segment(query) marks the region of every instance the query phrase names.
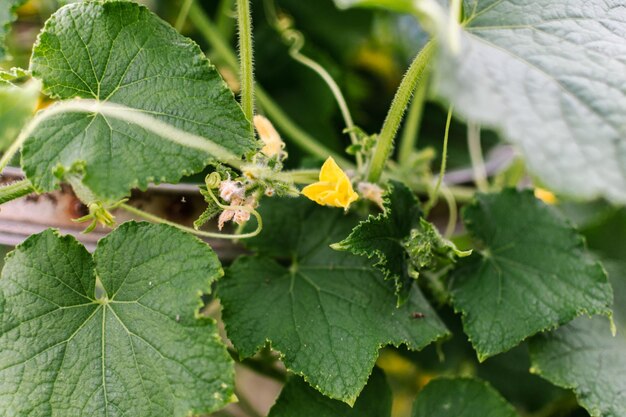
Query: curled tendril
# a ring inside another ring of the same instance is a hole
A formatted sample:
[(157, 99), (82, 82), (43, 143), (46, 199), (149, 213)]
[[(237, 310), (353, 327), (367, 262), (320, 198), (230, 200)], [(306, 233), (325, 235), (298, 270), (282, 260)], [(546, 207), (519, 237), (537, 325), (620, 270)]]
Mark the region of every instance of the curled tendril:
[(303, 34), (301, 32), (291, 28), (282, 32), (283, 39), (290, 44), (290, 54), (299, 54), (304, 46), (305, 42)]
[(240, 205), (226, 205), (222, 204), (209, 187), (207, 189), (207, 193), (215, 203), (215, 204), (223, 210), (239, 210), (244, 211), (249, 213), (255, 217), (257, 221), (257, 228), (253, 232), (242, 234), (225, 234), (219, 236), (227, 236), (230, 238), (242, 239), (249, 238), (256, 236), (262, 231), (262, 218), (258, 212), (253, 208), (248, 206)]
[(158, 223), (167, 224), (195, 235), (209, 238), (222, 239), (246, 239), (256, 236), (261, 232), (263, 227), (261, 215), (253, 208), (242, 206), (231, 206), (223, 205), (213, 193), (211, 188), (207, 188), (207, 194), (211, 197), (218, 207), (224, 210), (242, 210), (250, 213), (257, 219), (257, 227), (253, 232), (242, 234), (226, 234), (201, 231), (172, 222), (129, 205), (121, 203), (120, 207), (128, 212), (148, 220)]
[(214, 189), (218, 188), (222, 180), (221, 175), (217, 172), (212, 172), (205, 177), (205, 182), (207, 189)]

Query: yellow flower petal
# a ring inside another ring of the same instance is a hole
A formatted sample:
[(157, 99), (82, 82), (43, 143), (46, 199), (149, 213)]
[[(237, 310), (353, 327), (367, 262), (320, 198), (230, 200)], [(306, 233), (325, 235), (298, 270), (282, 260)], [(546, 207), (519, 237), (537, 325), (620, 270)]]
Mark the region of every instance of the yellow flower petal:
[(343, 178), (348, 179), (347, 176), (336, 163), (332, 157), (328, 157), (328, 158), (325, 162), (321, 168), (319, 177), (319, 181), (326, 182), (336, 183)]
[(556, 204), (558, 201), (555, 195), (551, 192), (541, 188), (535, 188), (534, 193), (534, 194), (536, 198), (541, 200), (547, 204), (552, 205)]
[(329, 157), (322, 166), (319, 177), (320, 181), (305, 187), (301, 193), (318, 204), (336, 207), (341, 207), (347, 210), (351, 203), (358, 199), (358, 194), (354, 191), (351, 183), (348, 177), (335, 162), (332, 157)]

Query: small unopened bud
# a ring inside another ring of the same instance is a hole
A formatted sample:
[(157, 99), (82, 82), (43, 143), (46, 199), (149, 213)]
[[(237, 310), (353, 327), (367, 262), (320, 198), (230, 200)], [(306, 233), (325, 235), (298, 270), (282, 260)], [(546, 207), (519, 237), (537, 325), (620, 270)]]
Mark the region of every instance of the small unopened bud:
[(269, 157), (277, 156), (281, 158), (287, 155), (284, 151), (285, 144), (271, 122), (263, 116), (259, 115), (255, 115), (253, 120), (257, 132), (264, 145), (261, 151), (264, 154)]
[(376, 184), (371, 183), (367, 182), (362, 182), (357, 185), (357, 188), (362, 197), (371, 201), (375, 203), (383, 210), (383, 195), (384, 191), (381, 187)]
[(264, 193), (266, 197), (272, 197), (275, 193), (275, 192), (274, 188), (270, 187), (267, 187)]

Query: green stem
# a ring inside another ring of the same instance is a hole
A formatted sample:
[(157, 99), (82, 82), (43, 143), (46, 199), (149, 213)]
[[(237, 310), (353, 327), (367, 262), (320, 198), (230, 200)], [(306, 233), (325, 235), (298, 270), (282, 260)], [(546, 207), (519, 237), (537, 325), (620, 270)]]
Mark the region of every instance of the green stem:
[(228, 43), (226, 42), (203, 9), (197, 3), (193, 3), (190, 10), (189, 18), (194, 25), (212, 47), (221, 60), (231, 71), (238, 71), (238, 59)]
[(278, 181), (289, 183), (302, 184), (308, 184), (317, 181), (319, 176), (319, 169), (307, 170), (293, 170), (283, 171), (279, 173), (274, 173), (271, 175), (271, 179)]
[(339, 154), (321, 144), (310, 135), (294, 123), (289, 117), (270, 97), (263, 89), (257, 87), (257, 98), (260, 106), (265, 112), (277, 127), (281, 130), (296, 144), (302, 149), (322, 159), (326, 159), (328, 156), (332, 156), (338, 164), (344, 168), (352, 168), (354, 164)]
[(28, 179), (17, 181), (2, 187), (0, 187), (0, 205), (5, 203), (25, 196), (35, 191), (32, 185)]
[[(324, 67), (312, 59), (301, 53), (304, 43), (304, 37), (301, 32), (281, 25), (275, 7), (274, 0), (265, 0), (264, 2), (266, 15), (270, 23), (281, 35), (286, 42), (290, 43), (289, 52), (290, 56), (295, 60), (313, 71), (319, 75), (328, 87), (333, 95), (342, 115), (345, 125), (349, 132), (349, 136), (352, 144), (356, 145), (358, 142), (356, 134), (354, 130), (355, 126), (348, 106), (344, 96), (339, 86)], [(357, 153), (356, 158), (358, 168), (360, 169), (363, 163), (361, 153)]]
[(439, 191), (445, 174), (447, 161), (447, 155), (448, 141), (451, 122), (453, 106), (449, 106), (448, 113), (446, 123), (443, 146), (442, 154), (441, 158), (442, 158), (440, 169), (436, 184), (427, 203), (425, 204), (424, 208), (424, 212), (428, 213), (433, 206), (437, 203), (439, 195)]
[(234, 28), (234, 19), (233, 0), (221, 0), (218, 6), (216, 16), (216, 27), (221, 36), (225, 39), (229, 39), (232, 37)]
[[(447, 186), (446, 184), (446, 188), (458, 203), (467, 203), (472, 201), (476, 193), (476, 189), (472, 187), (456, 186)], [(432, 184), (413, 184), (411, 187), (414, 192), (421, 194), (426, 194), (427, 196), (431, 196), (433, 191)], [(440, 196), (444, 192), (440, 191)]]
[(400, 125), (406, 108), (417, 85), (422, 79), (427, 66), (434, 52), (434, 41), (430, 40), (419, 53), (411, 64), (404, 77), (396, 93), (380, 133), (368, 171), (368, 181), (375, 183), (379, 181), (385, 166), (387, 160), (391, 153), (395, 136)]
[(133, 214), (155, 223), (166, 224), (195, 235), (203, 237), (219, 239), (244, 239), (253, 237), (259, 234), (262, 229), (262, 219), (256, 210), (247, 208), (243, 206), (223, 206), (219, 203), (218, 203), (220, 207), (224, 207), (227, 209), (239, 209), (248, 211), (256, 217), (258, 223), (257, 228), (255, 231), (245, 234), (230, 234), (214, 233), (197, 230), (193, 228), (187, 227), (174, 222), (169, 221), (160, 217), (126, 204), (121, 204), (119, 207)]
[[(322, 159), (332, 156), (338, 164), (345, 168), (349, 168), (354, 167), (352, 163), (340, 155), (321, 144), (310, 135), (294, 123), (261, 87), (257, 85), (256, 92), (256, 96), (259, 105), (265, 112), (272, 121), (291, 141), (302, 149)], [(213, 23), (201, 7), (194, 3), (191, 8), (189, 18), (211, 46), (218, 56), (227, 67), (236, 72), (238, 67), (236, 56), (230, 47), (224, 40), (216, 29)]]
[(418, 86), (414, 96), (412, 100), (403, 130), (402, 136), (400, 140), (399, 157), (399, 163), (404, 168), (409, 168), (411, 157), (416, 148), (426, 95), (428, 88), (428, 73), (426, 72)]
[(184, 0), (184, 2), (179, 12), (179, 14), (175, 23), (175, 29), (179, 32), (181, 31), (187, 19), (190, 9), (191, 6), (194, 0)]
[[(327, 85), (331, 91), (339, 107), (347, 129), (349, 130), (349, 134), (352, 144), (357, 144), (357, 138), (354, 129), (354, 123), (347, 104), (341, 90), (337, 84), (327, 71), (321, 65), (299, 52), (299, 49), (292, 47), (290, 50), (290, 54), (293, 59), (308, 67), (319, 75)], [(363, 163), (361, 154), (357, 152), (356, 157), (357, 165), (360, 169)]]
[(249, 0), (237, 0), (238, 27), (239, 33), (240, 80), (241, 82), (241, 102), (244, 113), (248, 120), (252, 121), (254, 114), (254, 85), (253, 62), (253, 52), (252, 31), (250, 7)]
[(445, 200), (448, 206), (449, 216), (447, 225), (444, 234), (444, 238), (449, 239), (454, 233), (456, 228), (458, 217), (458, 208), (455, 197), (448, 187), (444, 183), (441, 188), (441, 193)]
[(487, 174), (484, 161), (482, 154), (480, 127), (478, 124), (470, 122), (468, 126), (467, 138), (470, 157), (473, 173), (475, 183), (480, 192), (487, 192), (489, 188), (489, 184), (487, 180)]

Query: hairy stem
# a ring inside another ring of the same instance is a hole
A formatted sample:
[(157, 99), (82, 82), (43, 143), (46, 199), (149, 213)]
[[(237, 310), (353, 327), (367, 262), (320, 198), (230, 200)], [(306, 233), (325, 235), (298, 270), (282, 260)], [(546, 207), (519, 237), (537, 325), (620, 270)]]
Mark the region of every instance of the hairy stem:
[(423, 79), (423, 75), (430, 60), (434, 52), (434, 41), (430, 40), (424, 47), (412, 62), (403, 79), (396, 93), (380, 133), (368, 171), (368, 181), (375, 183), (379, 181), (385, 166), (385, 164), (391, 153), (395, 136), (401, 123), (406, 108), (417, 85)]
[[(277, 14), (274, 0), (265, 0), (264, 2), (266, 15), (270, 23), (281, 35), (286, 42), (290, 43), (289, 52), (290, 56), (295, 60), (313, 71), (319, 75), (328, 87), (333, 95), (342, 115), (346, 127), (349, 131), (349, 136), (352, 144), (357, 144), (357, 138), (354, 129), (355, 126), (348, 106), (344, 96), (339, 86), (325, 68), (317, 62), (305, 55), (301, 53), (305, 41), (302, 33), (294, 29), (282, 25)], [(357, 153), (356, 158), (359, 170), (363, 163), (361, 154)]]
[(332, 156), (338, 164), (344, 168), (352, 168), (354, 164), (341, 155), (323, 145), (305, 131), (295, 124), (283, 110), (271, 98), (263, 89), (257, 87), (257, 97), (260, 107), (264, 110), (275, 125), (291, 138), (291, 141), (307, 152), (322, 159), (326, 159), (328, 156)]
[(428, 74), (424, 73), (423, 77), (417, 88), (416, 92), (412, 100), (403, 130), (402, 136), (400, 140), (399, 157), (399, 162), (402, 167), (407, 168), (411, 160), (411, 155), (415, 150), (417, 143), (422, 117), (426, 94), (428, 90)]
[[(354, 165), (345, 158), (337, 153), (321, 144), (310, 135), (294, 123), (287, 115), (259, 85), (256, 89), (256, 96), (259, 105), (265, 112), (275, 125), (289, 137), (293, 143), (309, 153), (322, 159), (332, 156), (338, 164), (345, 168), (349, 168)], [(214, 51), (225, 65), (231, 70), (236, 71), (238, 67), (236, 55), (228, 44), (222, 37), (215, 27), (213, 23), (201, 7), (194, 3), (191, 8), (190, 19), (212, 47)]]
[(239, 47), (240, 69), (241, 95), (241, 102), (244, 113), (248, 120), (252, 121), (254, 114), (254, 85), (253, 62), (253, 50), (252, 31), (250, 7), (249, 0), (237, 0), (238, 27), (239, 33)]
[(194, 2), (191, 7), (190, 11), (189, 18), (208, 43), (209, 43), (219, 58), (231, 71), (238, 71), (238, 59), (228, 43), (224, 39), (213, 23), (203, 9), (198, 4)]
[(5, 203), (25, 196), (35, 191), (32, 185), (28, 179), (17, 181), (2, 187), (0, 187), (0, 205)]

